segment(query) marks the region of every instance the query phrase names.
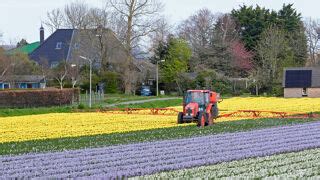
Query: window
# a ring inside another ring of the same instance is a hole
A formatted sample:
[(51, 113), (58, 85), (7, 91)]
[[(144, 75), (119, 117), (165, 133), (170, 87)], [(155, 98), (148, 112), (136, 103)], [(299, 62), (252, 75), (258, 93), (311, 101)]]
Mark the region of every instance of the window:
[(10, 88), (10, 84), (8, 83), (4, 83), (3, 85), (4, 89), (9, 89)]
[(53, 61), (53, 63), (52, 61), (50, 67), (53, 68), (57, 67), (59, 63), (57, 61)]
[(55, 50), (56, 49), (62, 49), (62, 42), (57, 42)]

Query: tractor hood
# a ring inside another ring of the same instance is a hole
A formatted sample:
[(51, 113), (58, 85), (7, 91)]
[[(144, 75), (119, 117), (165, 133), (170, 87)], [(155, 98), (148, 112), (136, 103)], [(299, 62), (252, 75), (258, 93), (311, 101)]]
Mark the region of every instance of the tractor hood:
[(188, 104), (187, 104), (185, 108), (186, 112), (186, 115), (189, 116), (195, 116), (198, 111), (199, 106), (198, 103), (194, 103), (192, 102)]

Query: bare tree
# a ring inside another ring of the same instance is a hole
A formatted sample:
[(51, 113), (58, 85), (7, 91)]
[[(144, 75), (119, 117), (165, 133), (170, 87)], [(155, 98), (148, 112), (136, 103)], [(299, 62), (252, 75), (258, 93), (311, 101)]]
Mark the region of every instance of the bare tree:
[(309, 65), (312, 66), (316, 65), (318, 62), (317, 58), (320, 48), (320, 21), (318, 20), (314, 20), (310, 18), (309, 18), (304, 21), (305, 28), (305, 32), (307, 37), (308, 46), (309, 58)]
[(171, 34), (172, 26), (171, 27), (165, 18), (161, 18), (156, 25), (155, 31), (149, 34), (149, 38), (151, 42), (150, 52), (154, 52), (159, 45), (161, 43), (162, 43), (166, 42), (170, 34)]
[(91, 23), (88, 18), (90, 9), (88, 5), (85, 3), (81, 1), (76, 1), (69, 4), (68, 4), (63, 8), (54, 9), (54, 10), (47, 12), (47, 18), (44, 22), (44, 23), (52, 32), (60, 28), (67, 28), (80, 29), (87, 28), (90, 24)]
[(110, 16), (110, 13), (105, 9), (96, 8), (92, 8), (88, 10), (87, 16), (88, 28), (92, 28), (91, 29), (100, 27), (103, 28), (108, 28), (110, 24), (109, 20)]
[(216, 15), (213, 14), (210, 10), (206, 9), (201, 9), (195, 14), (191, 16), (186, 20), (179, 26), (179, 35), (185, 39), (190, 43), (193, 48), (194, 51), (198, 51), (206, 47), (209, 47), (211, 42), (213, 38), (215, 26), (217, 19)]
[(218, 32), (218, 33), (222, 40), (222, 43), (225, 44), (235, 41), (238, 37), (238, 33), (236, 27), (236, 23), (233, 18), (232, 18), (230, 14), (223, 14), (219, 16), (217, 22), (216, 29)]
[(217, 21), (217, 16), (208, 9), (201, 9), (184, 21), (179, 25), (179, 36), (188, 41), (191, 46), (193, 53), (193, 61), (190, 62), (190, 66), (196, 69), (202, 69), (209, 66), (207, 64), (217, 64), (213, 61), (216, 61), (215, 58), (211, 58), (215, 55), (215, 50), (212, 50), (213, 44), (213, 40), (215, 36), (215, 28)]
[(145, 37), (151, 32), (155, 31), (155, 25), (157, 21), (163, 6), (159, 0), (110, 0), (110, 4), (113, 8), (118, 14), (125, 22), (126, 27), (125, 38), (125, 43), (127, 47), (130, 52), (138, 44), (133, 44), (139, 41), (141, 37)]
[(65, 61), (67, 60), (65, 60), (61, 61), (58, 65), (59, 66), (54, 67), (52, 70), (52, 76), (55, 80), (56, 79), (60, 86), (60, 89), (63, 89), (65, 82), (66, 79), (68, 74), (68, 71), (69, 67), (68, 69), (69, 64)]
[(44, 23), (50, 30), (52, 32), (63, 27), (65, 22), (65, 17), (63, 11), (60, 9), (53, 9), (52, 11), (48, 12), (47, 13), (47, 19)]
[(4, 56), (4, 52), (0, 47), (0, 81), (5, 81), (7, 78), (9, 76), (14, 64), (11, 61), (5, 54)]
[(156, 29), (155, 25), (157, 21), (163, 6), (159, 0), (110, 0), (110, 5), (118, 14), (119, 19), (125, 22), (125, 27), (124, 44), (128, 52), (127, 60), (121, 65), (124, 69), (124, 88), (126, 94), (132, 94), (135, 88), (133, 87), (135, 83), (132, 74), (135, 70), (135, 67), (132, 62), (133, 60), (131, 54), (133, 49), (140, 45), (139, 43), (141, 38), (145, 37)]
[(77, 1), (66, 5), (64, 9), (64, 10), (66, 25), (70, 27), (68, 28), (79, 29), (85, 29), (89, 23), (88, 20), (87, 15), (89, 11), (89, 9), (88, 5), (82, 2), (78, 1)]

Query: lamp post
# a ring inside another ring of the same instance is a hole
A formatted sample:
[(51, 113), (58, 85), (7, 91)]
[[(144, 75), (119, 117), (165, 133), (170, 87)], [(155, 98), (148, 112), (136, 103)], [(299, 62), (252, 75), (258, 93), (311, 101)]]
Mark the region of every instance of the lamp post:
[(90, 67), (90, 75), (89, 80), (90, 78), (89, 82), (90, 80), (89, 84), (90, 82), (89, 97), (89, 106), (91, 109), (92, 105), (92, 60), (88, 58), (83, 56), (78, 56), (81, 58), (89, 61)]
[(74, 88), (76, 83), (76, 81), (74, 75), (74, 68), (78, 65), (74, 64), (71, 64), (72, 72), (71, 70), (72, 78), (71, 76), (72, 84), (72, 88)]
[(165, 62), (165, 60), (159, 60), (158, 62), (157, 60), (156, 67), (156, 96), (159, 96), (159, 70), (158, 65), (159, 67), (159, 62)]

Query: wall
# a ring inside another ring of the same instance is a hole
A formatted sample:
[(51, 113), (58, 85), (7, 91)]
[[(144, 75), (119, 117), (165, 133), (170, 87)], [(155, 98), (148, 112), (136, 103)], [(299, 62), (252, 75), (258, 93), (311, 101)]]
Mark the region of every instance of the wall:
[[(302, 97), (302, 88), (284, 88), (284, 97), (287, 98), (297, 98)], [(307, 91), (308, 97), (313, 98), (320, 98), (320, 88), (307, 88)]]
[(320, 88), (308, 88), (308, 97), (312, 97), (313, 98), (317, 97), (320, 98)]
[(287, 98), (295, 98), (302, 97), (302, 88), (284, 88), (284, 97)]
[(56, 89), (46, 89), (42, 90), (41, 89), (37, 90), (1, 90), (0, 93), (0, 107), (12, 107), (16, 108), (29, 107), (41, 107), (52, 106), (69, 105), (73, 103), (74, 102), (78, 102), (79, 100), (79, 89), (62, 89), (64, 90)]

